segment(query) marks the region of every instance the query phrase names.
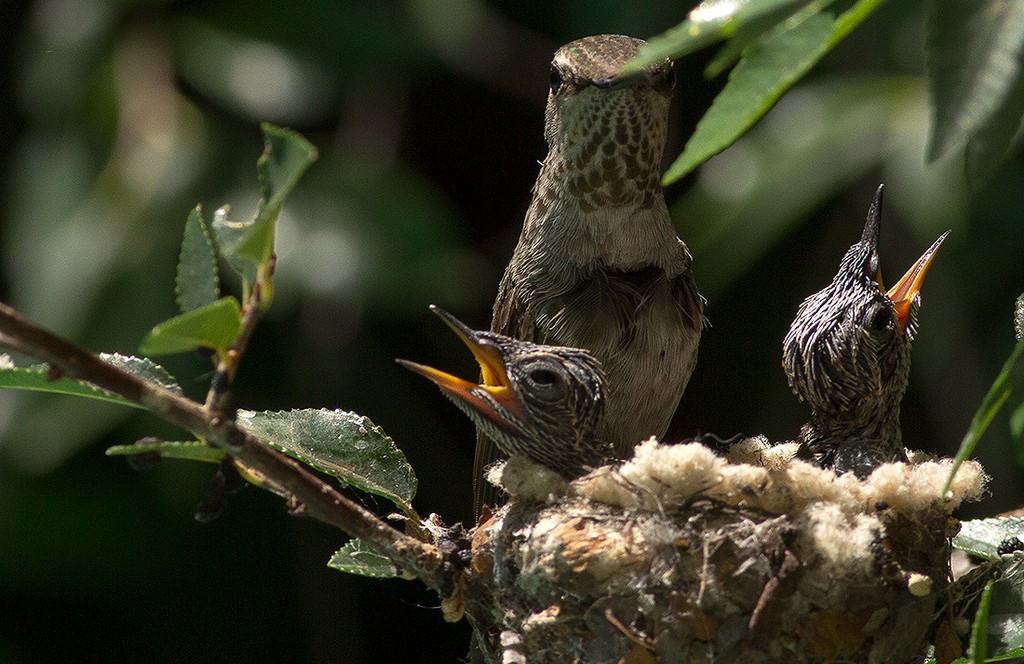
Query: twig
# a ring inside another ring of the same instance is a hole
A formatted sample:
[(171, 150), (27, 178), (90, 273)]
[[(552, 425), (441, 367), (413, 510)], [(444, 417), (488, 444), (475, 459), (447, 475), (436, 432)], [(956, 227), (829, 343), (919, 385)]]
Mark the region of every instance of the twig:
[(264, 285), (269, 284), (276, 265), (276, 258), (272, 255), (269, 260), (259, 266), (256, 279), (251, 289), (243, 310), (240, 330), (234, 341), (218, 364), (206, 398), (205, 406), (212, 413), (221, 413), (227, 408), (229, 396), (228, 390), (233, 380), (242, 357), (265, 308), (262, 298)]
[(76, 345), (37, 326), (6, 304), (0, 302), (0, 345), (32, 356), (49, 364), (54, 374), (81, 380), (140, 404), (161, 418), (196, 434), (274, 481), (301, 501), (309, 515), (361, 539), (374, 551), (388, 558), (401, 569), (411, 573), (431, 588), (438, 589), (447, 584), (442, 577), (442, 556), (436, 547), (404, 534), (345, 496), (301, 464), (273, 450), (237, 426), (233, 419), (210, 414), (201, 404), (119, 369)]

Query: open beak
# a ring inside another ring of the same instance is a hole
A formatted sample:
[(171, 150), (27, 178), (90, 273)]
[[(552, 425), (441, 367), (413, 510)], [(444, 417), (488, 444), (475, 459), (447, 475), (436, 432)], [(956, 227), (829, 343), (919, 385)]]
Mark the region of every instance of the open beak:
[[(893, 287), (886, 291), (886, 295), (891, 299), (895, 307), (897, 319), (902, 329), (906, 329), (907, 320), (914, 300), (920, 289), (926, 273), (932, 262), (937, 251), (951, 231), (946, 231), (934, 242)], [(881, 280), (879, 284), (882, 289)]]
[(880, 290), (884, 290), (878, 255), (878, 245), (880, 230), (884, 186), (880, 184), (877, 189), (869, 209), (865, 226), (860, 243), (861, 247), (868, 247), (868, 252), (865, 257), (865, 264), (863, 268), (866, 276), (874, 278)]
[(502, 411), (480, 394), (481, 390), (486, 392), (507, 411), (518, 417), (523, 415), (507, 375), (507, 369), (496, 346), (447, 312), (431, 304), (430, 309), (436, 314), (453, 330), (472, 352), (481, 369), (481, 383), (474, 383), (431, 367), (401, 359), (396, 360), (399, 364), (427, 378), (439, 386), (443, 392), (473, 408), (499, 425), (508, 428), (514, 426)]
[(864, 265), (865, 275), (874, 279), (880, 291), (885, 292), (895, 306), (897, 320), (902, 330), (906, 330), (909, 316), (915, 298), (920, 290), (925, 275), (938, 249), (949, 234), (949, 230), (941, 235), (892, 288), (887, 290), (883, 283), (878, 257), (878, 246), (883, 198), (883, 186), (879, 185), (869, 210), (860, 246), (868, 248)]

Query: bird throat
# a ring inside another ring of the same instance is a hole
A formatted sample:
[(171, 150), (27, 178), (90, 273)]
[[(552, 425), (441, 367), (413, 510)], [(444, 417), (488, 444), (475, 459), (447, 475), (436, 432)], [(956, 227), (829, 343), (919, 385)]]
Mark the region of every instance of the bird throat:
[[(558, 198), (571, 199), (583, 214), (605, 208), (651, 208), (661, 196), (660, 169), (666, 134), (667, 99), (655, 97), (657, 93), (651, 90), (632, 88), (614, 91), (589, 88), (581, 91), (560, 109), (549, 108), (549, 153), (538, 179), (538, 194), (549, 203)], [(550, 117), (555, 113), (561, 114), (556, 118)]]
[[(666, 133), (668, 99), (652, 90), (627, 89), (615, 91), (587, 89), (559, 108), (549, 103), (547, 129), (549, 151), (538, 176), (519, 251), (529, 247), (529, 271), (554, 272), (546, 275), (532, 274), (530, 279), (561, 281), (557, 274), (599, 264), (618, 270), (637, 270), (654, 264), (673, 276), (689, 267), (682, 256), (660, 183), (660, 168)], [(550, 264), (546, 256), (561, 256), (559, 264)], [(564, 251), (552, 252), (550, 246), (570, 245)], [(565, 275), (565, 288), (574, 280)]]

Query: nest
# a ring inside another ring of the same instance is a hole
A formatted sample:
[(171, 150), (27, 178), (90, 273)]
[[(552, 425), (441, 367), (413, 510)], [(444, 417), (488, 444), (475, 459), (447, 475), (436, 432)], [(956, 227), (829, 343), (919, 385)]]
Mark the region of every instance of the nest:
[(670, 445), (649, 441), (637, 446), (635, 457), (622, 465), (600, 468), (569, 484), (544, 468), (515, 457), (490, 476), (513, 496), (509, 503), (477, 528), (461, 598), (485, 660), (495, 662), (832, 662), (919, 662), (927, 643), (933, 613), (948, 581), (949, 539), (957, 525), (949, 515), (962, 501), (980, 499), (986, 479), (978, 463), (966, 462), (941, 503), (937, 500), (952, 462), (913, 456), (910, 462), (885, 464), (863, 481), (850, 474), (838, 475), (793, 458), (795, 445), (772, 446), (758, 437), (735, 445), (725, 458), (697, 443)]

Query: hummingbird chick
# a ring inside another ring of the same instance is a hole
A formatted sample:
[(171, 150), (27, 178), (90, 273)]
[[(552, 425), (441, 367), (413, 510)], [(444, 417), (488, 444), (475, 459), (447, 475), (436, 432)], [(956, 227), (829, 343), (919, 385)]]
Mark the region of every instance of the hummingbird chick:
[(842, 260), (837, 275), (827, 287), (804, 300), (785, 338), (783, 365), (793, 392), (812, 407), (812, 419), (799, 431), (800, 456), (839, 473), (852, 471), (863, 480), (880, 463), (906, 460), (900, 430), (900, 404), (909, 379), (911, 342), (915, 333), (921, 284), (938, 248), (949, 233), (941, 235), (892, 288), (885, 290), (880, 272), (878, 248), (883, 188), (879, 185), (870, 208), (861, 240), (850, 248)]
[[(607, 376), (607, 414), (597, 433), (620, 458), (629, 458), (636, 442), (665, 433), (693, 369), (703, 324), (703, 301), (690, 274), (691, 257), (685, 244), (677, 237), (664, 198), (660, 177), (671, 93), (675, 79), (670, 59), (661, 60), (635, 73), (623, 74), (622, 69), (645, 42), (620, 35), (597, 35), (573, 41), (557, 50), (552, 61), (544, 133), (549, 147), (536, 182), (519, 241), (500, 284), (490, 331), (526, 341), (585, 349), (599, 360)], [(483, 478), (486, 466), (498, 458), (492, 442), (483, 430), (479, 433), (475, 462), (475, 508), (495, 499)]]
[(612, 454), (611, 446), (595, 437), (603, 419), (605, 403), (605, 378), (599, 362), (587, 352), (573, 348), (541, 345), (517, 340), (496, 333), (472, 330), (443, 309), (430, 307), (467, 345), (480, 365), (482, 378), (478, 384), (427, 366), (403, 360), (398, 363), (431, 380), (508, 456), (521, 455), (560, 474), (567, 479), (574, 479), (607, 460)]

